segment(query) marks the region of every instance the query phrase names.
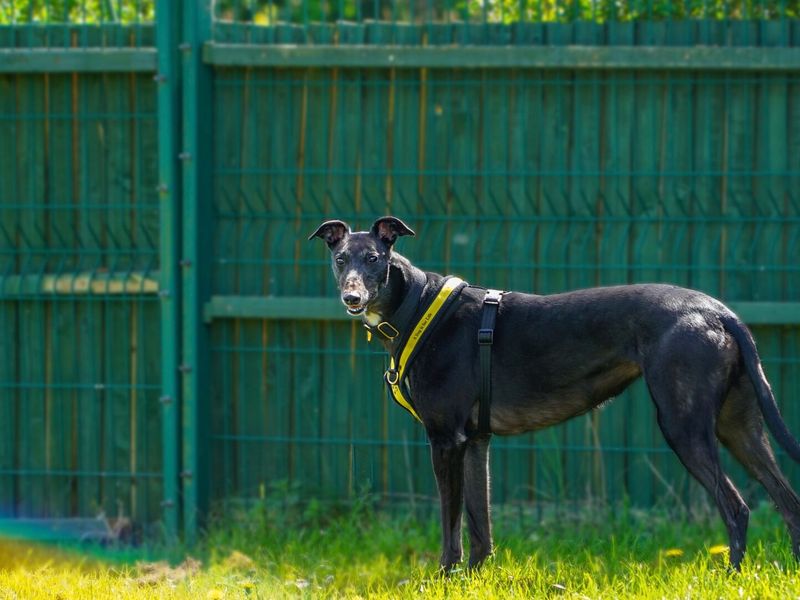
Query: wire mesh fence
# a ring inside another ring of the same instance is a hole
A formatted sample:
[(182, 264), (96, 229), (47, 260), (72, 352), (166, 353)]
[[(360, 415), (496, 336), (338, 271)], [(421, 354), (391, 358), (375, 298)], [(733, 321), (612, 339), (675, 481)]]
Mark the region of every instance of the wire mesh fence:
[(485, 281), (490, 285), (551, 293), (573, 287), (667, 279), (732, 300), (786, 300), (798, 297), (797, 264), (791, 259), (800, 252), (800, 164), (793, 152), (798, 132), (794, 113), (769, 108), (789, 101), (800, 92), (800, 77), (782, 74), (768, 76), (588, 74), (525, 72), (398, 71), (394, 73), (352, 70), (331, 77), (311, 71), (226, 71), (216, 76), (217, 134), (222, 143), (215, 164), (217, 249), (212, 281), (218, 293), (334, 295), (326, 258), (296, 244), (297, 237), (331, 214), (367, 226), (363, 216), (391, 212), (414, 216), (420, 238), (437, 242), (408, 248), (425, 267)]
[(0, 350), (0, 390), (3, 430), (0, 454), (0, 511), (1, 515), (48, 517), (132, 514), (145, 523), (159, 519), (161, 447), (158, 402), (160, 387), (158, 292), (159, 250), (155, 166), (148, 157), (158, 154), (155, 146), (156, 116), (152, 77), (116, 74), (76, 75), (0, 76), (0, 175), (4, 183), (0, 198), (0, 327), (5, 341)]
[[(363, 230), (380, 214), (399, 214), (418, 234), (402, 241), (397, 248), (423, 268), (457, 275), (479, 285), (550, 294), (587, 286), (662, 280), (699, 289), (730, 301), (795, 301), (799, 296), (796, 257), (800, 255), (800, 165), (792, 150), (800, 141), (797, 114), (775, 107), (792, 105), (800, 82), (794, 74), (763, 75), (575, 72), (351, 69), (339, 71), (225, 69), (215, 75), (214, 229), (213, 293), (225, 296), (337, 296), (325, 247), (304, 242), (320, 221), (338, 217)], [(422, 505), (436, 497), (423, 431), (386, 397), (380, 376), (387, 365), (382, 351), (367, 344), (358, 324), (233, 319), (212, 322), (214, 472), (220, 475), (219, 498), (257, 496), (264, 485), (285, 479), (329, 498), (358, 494), (363, 484), (386, 499)], [(663, 498), (692, 504), (703, 498), (661, 438), (646, 390), (640, 383), (602, 411), (549, 431), (493, 442), (493, 497), (501, 503), (531, 502), (540, 509), (626, 500), (645, 507)], [(798, 418), (789, 398), (799, 382), (798, 328), (757, 328), (766, 368), (789, 421)]]

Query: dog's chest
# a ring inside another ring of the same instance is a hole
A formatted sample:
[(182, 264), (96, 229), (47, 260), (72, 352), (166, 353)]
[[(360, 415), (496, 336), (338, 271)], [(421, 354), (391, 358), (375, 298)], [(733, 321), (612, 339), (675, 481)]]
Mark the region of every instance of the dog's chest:
[(372, 312), (366, 312), (363, 317), (365, 322), (371, 327), (375, 327), (383, 320), (380, 314)]

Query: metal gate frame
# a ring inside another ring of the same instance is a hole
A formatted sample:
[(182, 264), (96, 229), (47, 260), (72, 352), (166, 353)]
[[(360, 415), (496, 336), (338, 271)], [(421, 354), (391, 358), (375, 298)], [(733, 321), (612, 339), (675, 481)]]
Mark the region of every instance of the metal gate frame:
[(211, 70), (202, 60), (200, 48), (211, 32), (211, 1), (159, 1), (156, 6), (158, 70), (154, 77), (158, 84), (159, 128), (159, 192), (162, 202), (161, 236), (162, 368), (162, 406), (164, 469), (164, 523), (167, 536), (174, 539), (181, 530), (187, 542), (195, 542), (203, 513), (207, 512), (210, 480), (208, 473), (208, 396), (207, 392), (208, 354), (207, 328), (203, 325), (202, 304), (209, 295), (208, 278), (202, 275), (210, 260), (209, 248), (205, 243), (210, 225), (210, 187), (211, 141), (208, 134), (211, 98)]

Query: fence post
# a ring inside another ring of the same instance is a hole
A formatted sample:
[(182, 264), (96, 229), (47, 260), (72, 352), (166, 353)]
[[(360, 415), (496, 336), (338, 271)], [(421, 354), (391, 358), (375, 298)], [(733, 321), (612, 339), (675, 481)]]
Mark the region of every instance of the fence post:
[(179, 323), (181, 295), (178, 265), (180, 246), (180, 232), (179, 221), (181, 201), (180, 167), (177, 156), (180, 143), (180, 108), (181, 86), (178, 49), (178, 41), (180, 30), (180, 3), (169, 0), (158, 0), (156, 8), (156, 40), (158, 57), (155, 81), (157, 86), (159, 170), (158, 188), (160, 224), (159, 229), (160, 266), (161, 358), (162, 387), (160, 400), (162, 429), (163, 481), (162, 515), (166, 537), (169, 542), (177, 540), (180, 513), (179, 490), (179, 442), (180, 390), (178, 376), (178, 366), (180, 362), (180, 330)]
[(182, 133), (183, 146), (179, 155), (183, 168), (182, 229), (182, 258), (180, 262), (182, 277), (182, 358), (180, 369), (182, 376), (182, 449), (183, 515), (185, 540), (190, 544), (196, 541), (201, 518), (206, 512), (209, 499), (209, 442), (210, 404), (208, 380), (208, 342), (207, 327), (202, 320), (202, 304), (210, 295), (210, 259), (209, 246), (211, 218), (211, 97), (211, 69), (202, 61), (202, 46), (211, 36), (211, 0), (183, 0), (183, 37), (180, 43), (183, 70)]

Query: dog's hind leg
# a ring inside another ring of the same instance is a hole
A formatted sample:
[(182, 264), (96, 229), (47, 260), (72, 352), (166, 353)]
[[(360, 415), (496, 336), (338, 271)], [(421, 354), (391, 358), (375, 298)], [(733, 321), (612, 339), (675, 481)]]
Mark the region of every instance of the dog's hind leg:
[(439, 491), (442, 529), (442, 554), (440, 560), (440, 565), (444, 571), (448, 572), (461, 561), (463, 553), (461, 527), (464, 478), (464, 457), (466, 445), (466, 437), (462, 434), (444, 435), (433, 435), (429, 434), (433, 468)]
[(489, 437), (478, 437), (467, 441), (464, 464), (465, 484), (465, 501), (470, 544), (469, 567), (478, 567), (492, 552), (492, 543), (490, 513), (489, 471)]
[(723, 396), (722, 385), (713, 381), (725, 378), (722, 374), (716, 377), (713, 372), (696, 373), (689, 370), (684, 362), (679, 368), (684, 370), (682, 375), (677, 375), (674, 369), (662, 363), (661, 368), (645, 371), (646, 380), (658, 412), (658, 423), (669, 445), (693, 477), (699, 481), (711, 496), (717, 506), (729, 534), (730, 556), (731, 566), (738, 570), (745, 551), (749, 509), (738, 491), (723, 471), (720, 462), (718, 443), (715, 434), (715, 414)]
[(749, 509), (738, 491), (723, 471), (720, 462), (717, 442), (714, 436), (710, 421), (694, 415), (686, 415), (686, 419), (662, 418), (662, 411), (659, 409), (659, 423), (667, 441), (689, 472), (699, 481), (712, 497), (717, 506), (729, 534), (730, 564), (738, 570), (746, 548), (746, 535), (749, 518)]
[(754, 478), (762, 484), (773, 500), (787, 525), (792, 540), (792, 549), (796, 559), (800, 560), (800, 499), (792, 489), (776, 462), (768, 439), (764, 431), (762, 415), (750, 381), (744, 376), (732, 389), (722, 407), (717, 424), (717, 435), (722, 442)]

